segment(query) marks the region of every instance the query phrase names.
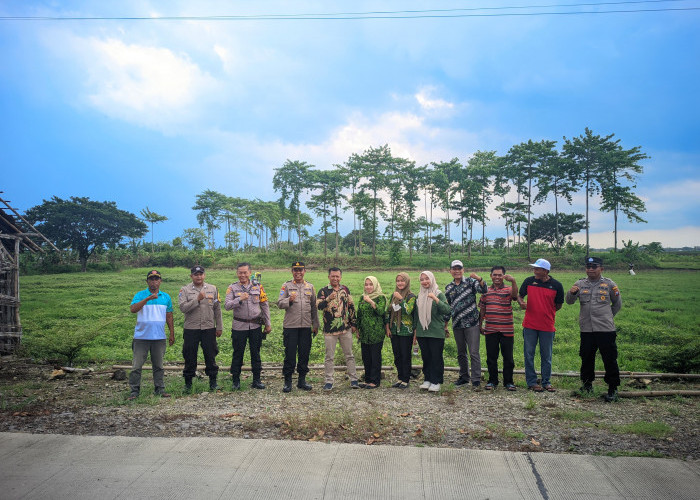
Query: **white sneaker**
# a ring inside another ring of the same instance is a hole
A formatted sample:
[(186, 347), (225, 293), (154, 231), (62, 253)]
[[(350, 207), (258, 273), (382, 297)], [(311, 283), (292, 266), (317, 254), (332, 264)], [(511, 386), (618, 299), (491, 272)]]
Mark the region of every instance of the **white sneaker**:
[(434, 384), (431, 384), (429, 381), (425, 381), (420, 385), (420, 389), (427, 390)]
[(441, 387), (440, 384), (430, 384), (429, 388), (428, 389), (429, 392), (439, 392)]

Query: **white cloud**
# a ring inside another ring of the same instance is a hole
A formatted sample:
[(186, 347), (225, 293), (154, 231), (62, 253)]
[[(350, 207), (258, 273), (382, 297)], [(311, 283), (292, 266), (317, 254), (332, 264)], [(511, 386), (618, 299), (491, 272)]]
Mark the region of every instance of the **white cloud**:
[(77, 45), (89, 48), (82, 51), (83, 61), (88, 77), (87, 84), (89, 94), (88, 100), (98, 110), (111, 117), (164, 131), (173, 131), (180, 125), (190, 122), (198, 115), (201, 103), (218, 85), (214, 78), (204, 72), (184, 54), (177, 54), (167, 48), (132, 44), (127, 44), (115, 38), (103, 40), (93, 38), (77, 40)]
[(428, 112), (440, 112), (449, 111), (454, 108), (454, 104), (439, 98), (431, 97), (435, 91), (435, 89), (431, 87), (426, 87), (417, 92), (414, 97), (420, 105), (422, 109)]
[[(622, 248), (622, 242), (629, 240), (643, 244), (647, 244), (656, 241), (661, 242), (664, 247), (689, 247), (700, 246), (700, 226), (687, 226), (673, 229), (618, 230), (618, 248)], [(614, 236), (612, 231), (590, 233), (589, 237), (591, 246), (597, 248), (604, 248), (613, 247), (614, 243)], [(585, 233), (580, 233), (573, 238), (577, 242), (585, 244)]]

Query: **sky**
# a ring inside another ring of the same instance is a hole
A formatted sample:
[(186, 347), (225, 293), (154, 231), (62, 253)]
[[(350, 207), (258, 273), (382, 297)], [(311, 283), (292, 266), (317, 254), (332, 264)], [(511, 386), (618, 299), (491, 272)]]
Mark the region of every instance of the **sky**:
[[(1, 196), (22, 212), (52, 197), (86, 196), (99, 201), (115, 201), (119, 208), (137, 214), (145, 207), (170, 219), (155, 226), (155, 241), (169, 241), (196, 225), (195, 196), (208, 188), (235, 197), (276, 200), (271, 178), (287, 159), (305, 161), (323, 170), (346, 161), (350, 155), (388, 143), (393, 154), (423, 165), (458, 158), (465, 163), (476, 150), (504, 153), (519, 142), (572, 139), (589, 127), (597, 135), (614, 134), (624, 148), (639, 146), (648, 156), (634, 192), (646, 202), (645, 224), (619, 223), (619, 240), (660, 241), (665, 247), (700, 246), (700, 63), (700, 0), (580, 2), (486, 1), (208, 1), (19, 1), (0, 0), (0, 132)], [(602, 248), (613, 246), (612, 214), (597, 211), (599, 199), (592, 199), (591, 246)], [(505, 236), (503, 222), (492, 208), (485, 235), (490, 239)], [(583, 213), (585, 199), (581, 193), (562, 211)], [(552, 200), (533, 208), (534, 216), (555, 211)], [(344, 235), (353, 228), (350, 212), (340, 226)], [(346, 15), (382, 11), (398, 14)]]

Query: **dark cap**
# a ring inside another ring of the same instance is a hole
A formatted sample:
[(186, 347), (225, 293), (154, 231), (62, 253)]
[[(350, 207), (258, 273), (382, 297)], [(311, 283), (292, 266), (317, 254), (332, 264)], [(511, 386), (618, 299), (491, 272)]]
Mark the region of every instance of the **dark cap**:
[(293, 263), (292, 263), (291, 267), (294, 268), (300, 268), (305, 269), (305, 265), (303, 262), (297, 261)]
[(596, 264), (602, 267), (603, 263), (603, 262), (602, 258), (596, 257), (589, 257), (585, 259), (585, 263), (586, 265), (591, 264)]
[(198, 265), (191, 268), (191, 274), (202, 273), (206, 272), (205, 271), (205, 269), (201, 266)]
[(147, 273), (147, 279), (151, 278), (152, 277), (156, 277), (160, 279), (161, 278), (161, 274), (156, 270), (152, 270)]

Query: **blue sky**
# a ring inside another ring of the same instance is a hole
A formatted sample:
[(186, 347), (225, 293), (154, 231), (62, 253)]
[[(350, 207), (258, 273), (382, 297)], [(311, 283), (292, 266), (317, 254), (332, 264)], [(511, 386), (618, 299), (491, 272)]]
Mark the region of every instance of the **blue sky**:
[[(171, 219), (156, 226), (156, 240), (169, 240), (197, 224), (193, 207), (196, 194), (210, 188), (230, 196), (277, 199), (272, 184), (273, 170), (291, 158), (327, 168), (371, 147), (389, 144), (394, 154), (415, 160), (419, 165), (459, 157), (464, 163), (476, 150), (496, 150), (500, 155), (521, 141), (570, 138), (582, 134), (587, 126), (600, 135), (615, 133), (625, 147), (641, 146), (648, 155), (636, 192), (647, 203), (646, 224), (620, 223), (620, 238), (676, 246), (700, 246), (700, 119), (700, 29), (700, 10), (625, 13), (400, 19), (324, 20), (0, 20), (0, 136), (3, 173), (0, 191), (23, 211), (51, 197), (88, 196), (93, 199), (116, 201), (119, 208), (136, 213), (146, 207)], [(376, 2), (114, 1), (0, 2), (0, 16), (79, 17), (143, 17), (326, 13), (526, 6), (547, 3), (521, 1), (425, 2), (405, 1)], [(451, 14), (491, 14), (681, 8), (700, 8), (700, 1), (678, 1), (566, 8), (574, 2), (551, 2), (555, 8), (459, 12)], [(598, 212), (596, 200), (591, 216), (592, 246), (613, 246), (612, 215)], [(493, 210), (486, 234), (490, 239), (505, 235), (502, 222)], [(582, 194), (564, 211), (584, 211)], [(553, 201), (534, 207), (535, 215), (553, 211)], [(349, 216), (341, 230), (348, 232), (353, 224)]]

